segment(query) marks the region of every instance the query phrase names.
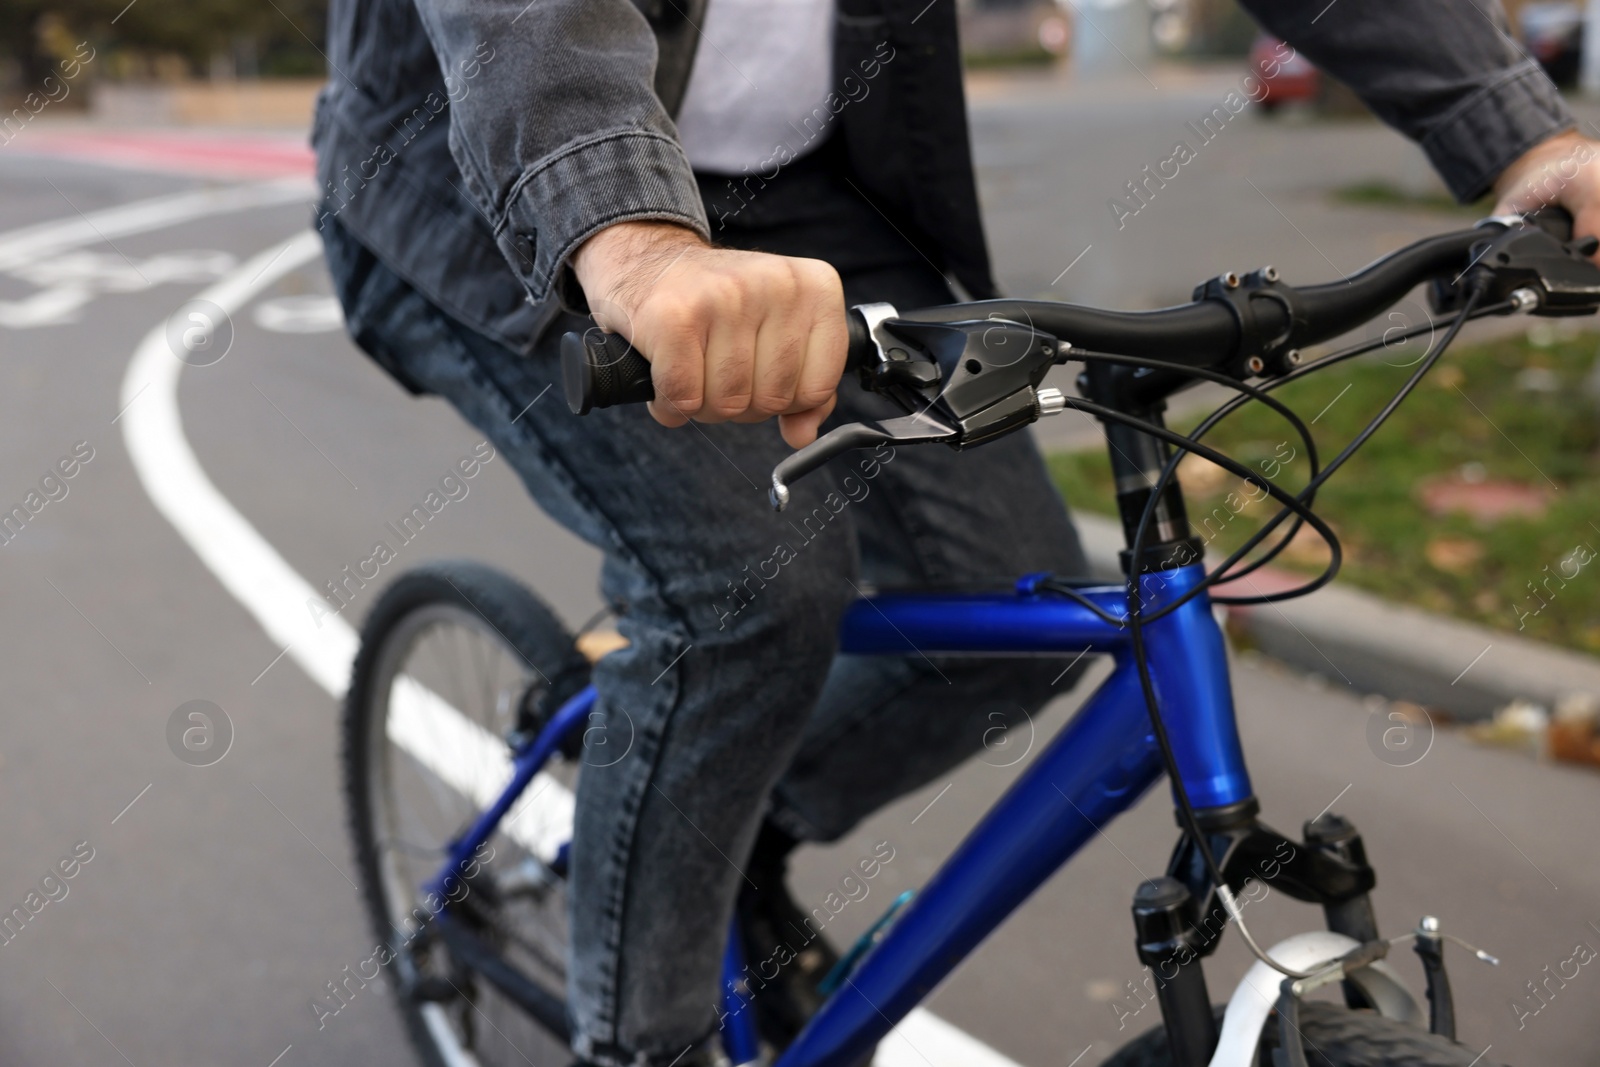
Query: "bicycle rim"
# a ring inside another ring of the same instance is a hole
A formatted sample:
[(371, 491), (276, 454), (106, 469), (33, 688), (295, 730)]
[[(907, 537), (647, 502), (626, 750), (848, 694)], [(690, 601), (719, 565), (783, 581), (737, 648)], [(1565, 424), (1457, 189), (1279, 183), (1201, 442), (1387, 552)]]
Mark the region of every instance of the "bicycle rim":
[[(483, 1067), (544, 1062), (566, 1054), (565, 1045), (479, 974), (461, 963), (443, 943), (435, 916), (442, 902), (420, 890), (443, 865), (449, 845), (498, 794), (510, 776), (510, 752), (504, 740), (514, 726), (519, 702), (536, 676), (499, 627), (455, 603), (431, 603), (408, 612), (385, 633), (370, 678), (364, 753), (374, 918), (395, 949), (402, 1010), (413, 1014), (411, 1030), (448, 1067)], [(482, 862), (448, 911), (507, 961), (558, 999), (564, 1000), (568, 941), (565, 881), (551, 869), (556, 846), (570, 838), (573, 770), (556, 762), (514, 807), (478, 857)]]

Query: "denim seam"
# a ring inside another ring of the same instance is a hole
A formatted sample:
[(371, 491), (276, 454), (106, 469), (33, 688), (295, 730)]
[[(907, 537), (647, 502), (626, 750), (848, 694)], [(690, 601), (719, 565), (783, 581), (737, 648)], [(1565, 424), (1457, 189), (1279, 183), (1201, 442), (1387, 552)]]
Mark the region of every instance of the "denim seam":
[[(655, 717), (653, 738), (648, 729), (641, 738), (641, 756), (653, 743), (654, 751), (646, 772), (630, 785), (616, 833), (610, 841), (609, 865), (614, 868), (627, 856), (638, 826), (646, 791), (657, 776), (659, 759), (668, 726), (678, 709), (682, 690), (679, 665), (672, 668), (672, 684), (666, 690), (662, 715)], [(612, 540), (648, 578), (654, 594), (671, 611), (680, 627), (688, 628), (683, 610), (668, 597), (658, 576), (641, 559), (606, 512), (579, 483), (560, 456), (538, 432), (533, 422), (524, 422), (513, 431), (538, 446), (551, 470), (558, 472), (568, 492), (573, 494), (604, 525)], [(607, 924), (606, 953), (609, 964), (610, 993), (602, 1012), (602, 1023), (610, 1032), (610, 1044), (618, 1038), (619, 1006), (623, 979), (622, 962), (622, 928), (627, 906), (626, 886), (630, 883), (625, 867), (618, 899), (607, 900), (604, 913)], [(470, 349), (466, 347), (467, 371), (487, 386), (483, 394), (495, 396), (502, 405), (501, 415), (508, 419), (508, 428), (516, 425), (509, 420), (515, 404), (495, 376), (487, 372)], [(594, 1035), (578, 1035), (578, 1039), (593, 1046)], [(681, 644), (685, 641), (679, 634), (672, 635)]]
[[(483, 398), (491, 398), (502, 406), (498, 414), (506, 421), (507, 432), (517, 434), (537, 449), (568, 492), (577, 494), (584, 505), (594, 504), (547, 443), (528, 422), (516, 423), (511, 418), (516, 405), (498, 379), (486, 370), (471, 348), (457, 337), (464, 373), (477, 383), (476, 393)], [(602, 1005), (600, 1023), (615, 1037), (618, 994), (618, 962), (620, 955), (620, 913), (615, 900), (606, 901), (603, 913), (607, 924), (605, 977), (611, 986), (610, 995)], [(600, 508), (595, 507), (591, 513), (597, 516), (615, 544), (631, 556), (633, 551), (627, 546), (616, 525)], [(593, 1048), (594, 1034), (574, 1034), (573, 1045), (580, 1055), (587, 1055)], [(607, 857), (609, 866), (614, 866), (617, 850), (616, 842), (608, 842), (612, 850)], [(640, 563), (641, 568), (655, 581), (655, 575)], [(459, 328), (451, 322), (449, 327), (453, 333)]]
[[(669, 725), (679, 707), (680, 686), (675, 685), (668, 705), (643, 734), (640, 754), (650, 751), (650, 759), (642, 774), (638, 774), (631, 786), (625, 815), (612, 841), (612, 867), (621, 869), (620, 889), (613, 914), (607, 915), (612, 931), (608, 946), (613, 966), (611, 1018), (609, 1022), (613, 1040), (620, 1044), (619, 1022), (619, 1005), (624, 977), (622, 953), (622, 933), (630, 897), (629, 889), (635, 881), (629, 866), (619, 862), (633, 854), (632, 846), (638, 834), (642, 809), (648, 790), (658, 776), (660, 759)], [(646, 1063), (642, 1053), (636, 1053), (636, 1062)]]

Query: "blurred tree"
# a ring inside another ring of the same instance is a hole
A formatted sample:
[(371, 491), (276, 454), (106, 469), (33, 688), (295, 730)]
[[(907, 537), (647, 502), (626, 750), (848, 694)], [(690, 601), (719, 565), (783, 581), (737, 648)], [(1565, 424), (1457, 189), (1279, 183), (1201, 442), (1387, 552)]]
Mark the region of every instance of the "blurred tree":
[(0, 40), (10, 71), (10, 78), (20, 86), (38, 87), (46, 77), (56, 73), (55, 65), (60, 58), (52, 48), (54, 33), (64, 22), (84, 19), (95, 0), (0, 0), (0, 23), (12, 27)]
[(98, 64), (97, 74), (118, 70), (132, 74), (181, 69), (187, 75), (310, 75), (322, 72), (326, 0), (131, 0), (0, 0), (0, 24), (15, 28), (4, 35), (0, 50), (9, 63), (13, 91), (26, 92), (39, 85), (78, 41), (89, 41), (100, 56), (119, 61)]
[(1188, 0), (1189, 34), (1187, 51), (1191, 54), (1209, 57), (1244, 57), (1256, 36), (1261, 32), (1249, 15), (1233, 0)]

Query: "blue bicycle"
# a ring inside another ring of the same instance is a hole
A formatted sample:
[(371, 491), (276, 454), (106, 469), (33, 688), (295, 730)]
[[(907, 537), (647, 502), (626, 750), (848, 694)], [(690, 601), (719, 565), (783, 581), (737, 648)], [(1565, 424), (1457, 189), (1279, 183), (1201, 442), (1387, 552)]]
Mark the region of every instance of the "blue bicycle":
[[(1262, 824), (1238, 737), (1224, 643), (1211, 605), (1278, 600), (1323, 586), (1339, 569), (1339, 542), (1313, 509), (1317, 491), (1404, 400), (1469, 320), (1485, 315), (1592, 315), (1600, 305), (1594, 240), (1572, 242), (1569, 218), (1550, 212), (1531, 219), (1498, 218), (1410, 245), (1337, 284), (1292, 288), (1271, 268), (1206, 281), (1189, 305), (1142, 313), (1107, 312), (1059, 303), (999, 300), (901, 313), (884, 304), (851, 309), (851, 365), (863, 386), (893, 399), (905, 417), (838, 427), (773, 471), (772, 505), (783, 508), (792, 482), (848, 449), (939, 442), (961, 450), (1072, 408), (1104, 423), (1126, 539), (1123, 585), (1092, 585), (1041, 573), (989, 592), (881, 592), (855, 604), (843, 620), (839, 648), (848, 653), (1106, 654), (1115, 669), (924, 888), (895, 907), (833, 970), (805, 1027), (781, 1049), (762, 1037), (751, 1011), (738, 923), (727, 945), (723, 1047), (734, 1065), (774, 1058), (779, 1067), (843, 1067), (864, 1062), (886, 1033), (1046, 879), (1165, 774), (1182, 829), (1165, 876), (1137, 886), (1131, 906), (1137, 956), (1152, 974), (1164, 1024), (1114, 1055), (1117, 1066), (1485, 1065), (1458, 1043), (1443, 944), (1454, 938), (1429, 917), (1400, 938), (1380, 937), (1369, 896), (1376, 882), (1356, 827), (1332, 812), (1307, 823), (1296, 841)], [(346, 785), (363, 892), (412, 1037), (428, 1065), (521, 1063), (565, 1053), (566, 866), (574, 786), (596, 697), (580, 645), (531, 591), (479, 564), (439, 564), (405, 574), (385, 593), (365, 624), (344, 718)], [(1271, 395), (1278, 386), (1383, 345), (1364, 343), (1307, 363), (1300, 351), (1360, 326), (1426, 282), (1443, 327), (1405, 385), (1341, 453), (1323, 463), (1302, 420)], [(1187, 453), (1203, 455), (1274, 499), (1279, 512), (1239, 549), (1207, 569), (1174, 473)], [(1207, 431), (1246, 402), (1269, 405), (1301, 436), (1312, 467), (1308, 482), (1292, 492), (1205, 444)], [(650, 399), (649, 365), (615, 336), (592, 331), (563, 341), (568, 400), (574, 411)], [(1254, 598), (1211, 596), (1211, 588), (1268, 563), (1305, 524), (1328, 541), (1332, 562), (1303, 588)], [(1251, 936), (1238, 900), (1251, 879), (1323, 908), (1320, 927), (1264, 947)], [(1214, 1007), (1202, 964), (1225, 926), (1234, 926), (1258, 960), (1222, 1010)], [(1167, 428), (1161, 416), (1168, 396), (1202, 379), (1229, 385), (1238, 394), (1186, 435)], [(1428, 980), (1423, 1008), (1384, 960), (1393, 946), (1410, 941)], [(1066, 362), (1082, 363), (1078, 397), (1042, 385), (1047, 370)]]

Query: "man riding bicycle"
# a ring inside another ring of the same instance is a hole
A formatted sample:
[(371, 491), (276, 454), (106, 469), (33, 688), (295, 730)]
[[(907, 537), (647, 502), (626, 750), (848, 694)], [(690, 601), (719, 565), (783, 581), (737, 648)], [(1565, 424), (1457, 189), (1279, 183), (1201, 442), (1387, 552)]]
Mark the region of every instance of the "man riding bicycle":
[[(576, 1053), (597, 1064), (686, 1065), (711, 1054), (724, 935), (737, 903), (753, 950), (763, 956), (804, 920), (782, 887), (786, 855), (800, 841), (833, 841), (883, 804), (941, 775), (980, 747), (993, 713), (1034, 712), (1072, 683), (1059, 661), (835, 656), (837, 619), (863, 586), (963, 584), (1039, 571), (1081, 575), (1085, 565), (1073, 526), (1028, 435), (1016, 434), (967, 455), (936, 449), (866, 452), (797, 487), (785, 517), (768, 509), (764, 473), (832, 418), (867, 419), (895, 413), (879, 398), (840, 383), (846, 351), (845, 306), (879, 300), (906, 309), (994, 295), (969, 156), (953, 0), (333, 0), (329, 33), (330, 76), (313, 133), (324, 192), (317, 219), (350, 331), (358, 344), (410, 391), (446, 397), (506, 455), (542, 508), (605, 553), (602, 587), (629, 644), (594, 667), (603, 708), (631, 719), (636, 739), (625, 759), (581, 774), (571, 863), (572, 937), (568, 998)], [(1505, 34), (1499, 10), (1433, 0), (1341, 0), (1325, 6), (1249, 1), (1251, 13), (1421, 145), (1453, 193), (1466, 202), (1494, 189), (1509, 212), (1555, 201), (1572, 210), (1580, 235), (1600, 233), (1600, 146), (1579, 136), (1553, 85)], [(649, 413), (620, 407), (577, 419), (560, 406), (555, 342), (588, 312), (651, 359), (656, 398)], [(767, 1039), (779, 1044), (799, 1026), (832, 953), (813, 941), (757, 999)]]

